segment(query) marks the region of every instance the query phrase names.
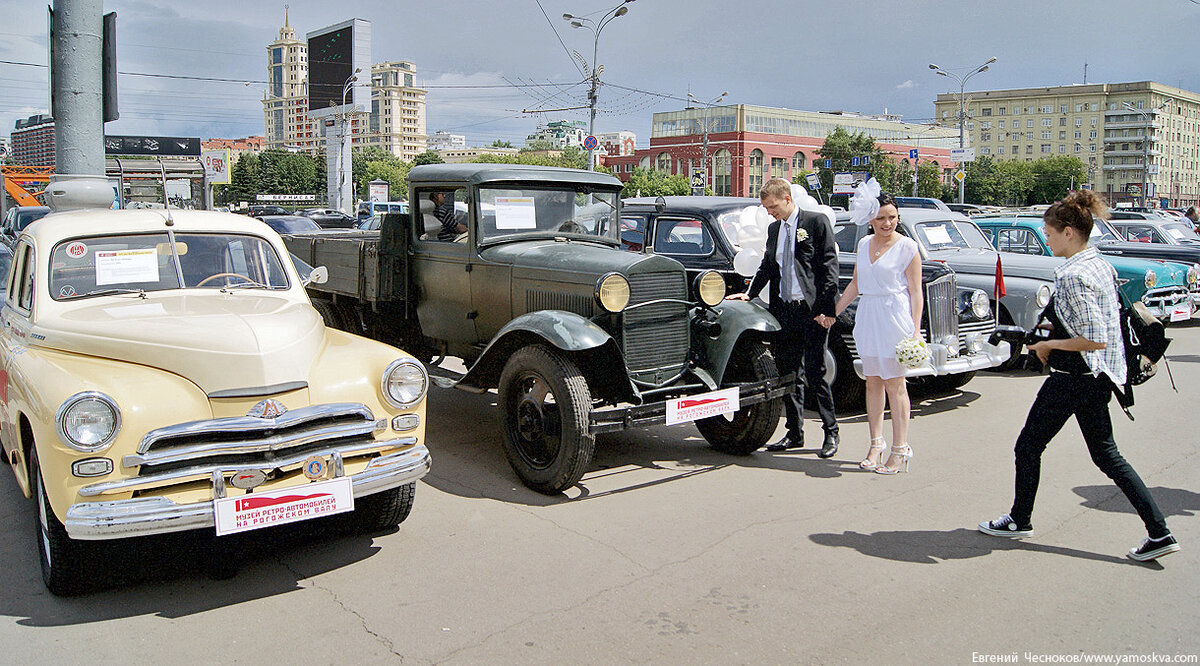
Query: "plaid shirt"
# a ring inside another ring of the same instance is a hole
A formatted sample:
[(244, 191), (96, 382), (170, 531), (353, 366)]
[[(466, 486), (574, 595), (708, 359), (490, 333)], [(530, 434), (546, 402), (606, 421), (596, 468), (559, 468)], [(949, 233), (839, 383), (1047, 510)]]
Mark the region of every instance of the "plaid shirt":
[(1117, 386), (1123, 386), (1126, 380), (1126, 367), (1123, 341), (1118, 317), (1119, 303), (1116, 288), (1116, 274), (1114, 268), (1102, 258), (1095, 247), (1089, 247), (1069, 258), (1055, 270), (1055, 311), (1069, 334), (1107, 345), (1104, 349), (1081, 352), (1084, 360), (1095, 376), (1107, 374)]

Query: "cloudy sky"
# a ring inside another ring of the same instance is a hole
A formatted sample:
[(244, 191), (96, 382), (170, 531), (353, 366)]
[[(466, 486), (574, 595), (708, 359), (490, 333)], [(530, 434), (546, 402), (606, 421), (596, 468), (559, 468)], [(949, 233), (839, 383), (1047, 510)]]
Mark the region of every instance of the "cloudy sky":
[[(1088, 83), (1150, 80), (1199, 92), (1200, 0), (898, 0), (891, 2), (672, 0), (632, 0), (628, 13), (605, 27), (599, 42), (599, 62), (604, 66), (596, 131), (631, 130), (647, 146), (652, 112), (682, 109), (688, 91), (705, 100), (728, 90), (727, 102), (803, 109), (898, 113), (910, 120), (931, 119), (935, 95), (958, 90), (958, 84), (927, 69), (930, 62), (963, 75), (994, 55), (999, 61), (969, 81), (967, 90), (1083, 83), (1086, 62)], [(420, 84), (427, 88), (427, 128), (466, 135), (471, 146), (502, 139), (519, 145), (540, 121), (588, 119), (586, 110), (526, 113), (587, 104), (585, 78), (570, 51), (592, 60), (593, 34), (564, 22), (563, 13), (599, 18), (619, 0), (410, 0), (394, 2), (288, 0), (290, 23), (299, 35), (354, 17), (373, 23), (372, 61), (409, 60), (417, 65)], [(105, 126), (109, 134), (239, 137), (263, 133), (261, 100), (265, 90), (266, 44), (276, 38), (284, 17), (284, 2), (105, 0), (104, 10), (118, 12), (120, 120)], [(16, 119), (46, 111), (46, 1), (0, 0), (0, 134), (10, 132)], [(154, 77), (145, 74), (231, 79), (227, 82)]]

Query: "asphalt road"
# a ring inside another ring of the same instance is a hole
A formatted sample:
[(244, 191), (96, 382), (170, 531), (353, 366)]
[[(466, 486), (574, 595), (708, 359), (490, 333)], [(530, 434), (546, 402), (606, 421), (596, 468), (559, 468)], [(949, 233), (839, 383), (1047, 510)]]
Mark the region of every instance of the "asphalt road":
[[(918, 401), (910, 439), (915, 453), (910, 473), (888, 478), (857, 470), (856, 462), (868, 448), (863, 415), (844, 416), (841, 453), (827, 462), (810, 451), (734, 458), (710, 451), (691, 426), (680, 426), (602, 436), (595, 468), (566, 496), (548, 498), (523, 488), (511, 473), (499, 445), (493, 396), (434, 389), (428, 434), (434, 469), (419, 486), (413, 515), (395, 532), (373, 537), (332, 535), (328, 524), (256, 533), (222, 547), (244, 560), (239, 574), (225, 581), (208, 578), (205, 565), (218, 555), (207, 541), (190, 536), (147, 540), (122, 549), (97, 569), (121, 571), (114, 588), (71, 600), (54, 598), (41, 586), (33, 537), (34, 510), (8, 478), (0, 480), (1, 641), (7, 663), (554, 663), (978, 663), (983, 655), (1044, 655), (1200, 653), (1200, 575), (1200, 498), (1197, 396), (1200, 383), (1200, 326), (1170, 329), (1176, 394), (1164, 374), (1140, 388), (1134, 424), (1113, 408), (1118, 444), (1157, 498), (1184, 551), (1141, 565), (1124, 557), (1145, 533), (1127, 500), (1092, 464), (1072, 422), (1046, 452), (1032, 540), (1008, 541), (977, 534), (974, 524), (1006, 511), (1012, 499), (1012, 444), (1042, 378), (1031, 374), (981, 374), (956, 395)], [(819, 441), (819, 425), (811, 419), (806, 426), (810, 441)]]

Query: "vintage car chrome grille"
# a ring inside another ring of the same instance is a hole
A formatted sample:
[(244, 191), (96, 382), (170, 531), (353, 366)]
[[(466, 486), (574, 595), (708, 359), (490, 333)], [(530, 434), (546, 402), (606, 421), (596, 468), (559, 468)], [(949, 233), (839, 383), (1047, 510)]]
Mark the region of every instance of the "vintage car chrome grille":
[(151, 431), (143, 439), (136, 454), (125, 456), (121, 461), (125, 468), (140, 467), (139, 476), (158, 475), (200, 465), (207, 466), (217, 465), (235, 467), (250, 465), (270, 470), (308, 454), (332, 449), (359, 450), (374, 443), (374, 431), (386, 428), (386, 421), (376, 421), (370, 409), (363, 405), (354, 403), (338, 403), (297, 408), (274, 418), (234, 417), (184, 423)]
[[(690, 341), (687, 303), (668, 302), (626, 309), (622, 316), (622, 349), (628, 370), (635, 380), (660, 383), (681, 371), (686, 363)], [(630, 275), (630, 306), (659, 299), (674, 299), (686, 301), (688, 295), (687, 291), (686, 274), (682, 271), (663, 271)]]
[(1174, 307), (1175, 305), (1188, 302), (1189, 298), (1189, 292), (1182, 287), (1165, 287), (1149, 290), (1142, 296), (1141, 300), (1148, 308), (1157, 308), (1166, 311)]
[(926, 301), (925, 306), (928, 316), (929, 336), (926, 341), (934, 342), (942, 340), (949, 336), (958, 337), (958, 315), (956, 282), (953, 275), (946, 275), (932, 281), (926, 285)]

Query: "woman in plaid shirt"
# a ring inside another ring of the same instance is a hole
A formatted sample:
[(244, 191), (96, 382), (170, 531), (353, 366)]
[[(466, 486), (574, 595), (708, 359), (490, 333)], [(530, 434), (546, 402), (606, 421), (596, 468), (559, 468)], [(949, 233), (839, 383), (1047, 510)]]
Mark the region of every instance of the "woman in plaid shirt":
[(1107, 216), (1107, 203), (1088, 189), (1072, 193), (1049, 208), (1044, 215), (1046, 241), (1056, 256), (1068, 258), (1055, 272), (1055, 294), (1044, 314), (1052, 327), (1051, 339), (1028, 346), (1049, 370), (1049, 376), (1040, 389), (1015, 446), (1015, 500), (1009, 513), (977, 526), (982, 533), (1005, 537), (1027, 537), (1032, 535), (1031, 517), (1040, 474), (1040, 459), (1044, 449), (1072, 415), (1076, 418), (1094, 464), (1119, 486), (1144, 522), (1149, 536), (1127, 554), (1137, 561), (1148, 561), (1179, 550), (1179, 545), (1166, 526), (1164, 518), (1141, 479), (1116, 448), (1108, 406), (1114, 387), (1126, 383), (1126, 365), (1118, 315), (1119, 307), (1115, 271), (1088, 242), (1095, 216)]

